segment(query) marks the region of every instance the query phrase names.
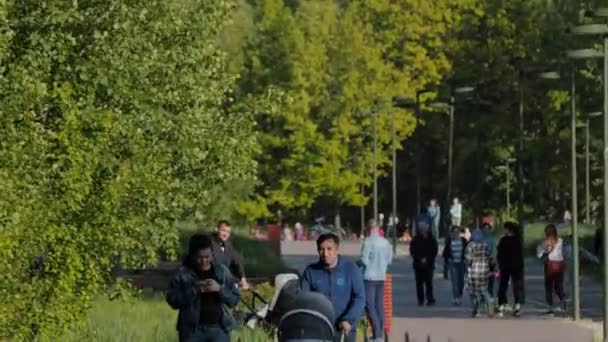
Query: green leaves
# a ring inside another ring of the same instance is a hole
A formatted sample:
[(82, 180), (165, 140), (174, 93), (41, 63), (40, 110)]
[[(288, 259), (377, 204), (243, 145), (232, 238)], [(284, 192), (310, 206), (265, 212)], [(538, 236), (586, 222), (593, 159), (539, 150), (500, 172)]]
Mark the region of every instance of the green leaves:
[[(260, 113), (257, 118), (263, 154), (259, 156), (261, 186), (259, 194), (264, 200), (264, 205), (274, 208), (308, 209), (320, 197), (332, 198), (335, 210), (344, 205), (360, 205), (367, 200), (360, 195), (360, 186), (371, 184), (372, 148), (371, 144), (372, 128), (370, 111), (385, 111), (379, 118), (379, 165), (382, 170), (389, 165), (390, 147), (390, 116), (386, 106), (373, 106), (377, 98), (389, 99), (393, 96), (415, 96), (416, 91), (430, 84), (437, 84), (451, 68), (444, 41), (458, 23), (460, 11), (473, 7), (472, 1), (436, 1), (432, 2), (412, 0), (390, 1), (381, 0), (340, 2), (334, 1), (307, 1), (290, 8), (281, 0), (265, 0), (254, 7), (255, 31), (243, 49), (244, 61), (243, 77), (239, 83), (239, 93), (262, 94), (269, 85), (282, 88), (292, 101), (284, 102), (277, 110)], [(397, 144), (413, 132), (414, 122), (411, 111), (396, 110)]]
[(232, 105), (228, 97), (237, 77), (227, 71), (226, 55), (218, 47), (218, 37), (233, 5), (228, 1), (110, 1), (85, 2), (46, 1), (42, 4), (19, 1), (0, 2), (0, 57), (5, 70), (0, 81), (1, 112), (0, 117), (0, 183), (4, 194), (0, 199), (0, 274), (0, 300), (3, 304), (0, 310), (0, 339), (31, 340), (37, 337), (50, 339), (82, 317), (92, 297), (113, 282), (111, 270), (117, 267), (130, 268), (155, 263), (160, 256), (175, 257), (178, 238), (173, 223), (195, 212), (204, 212), (216, 198), (210, 196), (209, 189), (224, 189), (233, 182), (250, 182), (257, 166), (250, 156), (257, 150), (251, 107)]

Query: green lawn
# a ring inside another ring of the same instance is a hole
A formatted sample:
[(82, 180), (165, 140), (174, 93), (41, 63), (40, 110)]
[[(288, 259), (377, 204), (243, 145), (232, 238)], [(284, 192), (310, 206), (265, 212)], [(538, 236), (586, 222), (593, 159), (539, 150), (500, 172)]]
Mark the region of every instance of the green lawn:
[[(175, 328), (177, 313), (169, 307), (161, 294), (147, 293), (138, 297), (134, 298), (111, 301), (105, 298), (96, 300), (88, 318), (83, 325), (62, 337), (58, 341), (75, 342), (87, 341), (108, 342), (149, 342), (156, 341), (160, 342), (177, 341)], [(232, 333), (232, 341), (253, 342), (271, 341), (263, 331), (258, 331), (245, 328), (240, 328)]]

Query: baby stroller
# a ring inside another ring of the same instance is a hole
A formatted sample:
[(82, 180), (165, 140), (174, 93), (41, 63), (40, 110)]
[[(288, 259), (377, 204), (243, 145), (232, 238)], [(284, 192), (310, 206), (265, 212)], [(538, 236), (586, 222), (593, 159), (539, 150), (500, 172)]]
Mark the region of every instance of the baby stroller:
[[(276, 336), (279, 342), (294, 342), (298, 341), (317, 342), (336, 342), (336, 334), (333, 324), (335, 315), (330, 301), (321, 294), (309, 292), (298, 293), (298, 276), (294, 274), (280, 274), (275, 277), (275, 291), (270, 303), (266, 303), (262, 297), (254, 291), (251, 303), (242, 302), (250, 312), (244, 319), (244, 325), (251, 328), (260, 327), (268, 329), (270, 334)], [(261, 308), (256, 309), (256, 300), (264, 304)]]
[[(289, 304), (295, 299), (298, 291), (298, 276), (295, 274), (278, 274), (275, 278), (274, 284), (275, 290), (270, 302), (265, 301), (263, 297), (253, 290), (251, 290), (252, 294), (252, 298), (250, 304), (243, 300), (240, 302), (250, 311), (245, 316), (243, 320), (244, 325), (253, 328), (260, 326), (268, 328), (270, 330), (275, 330), (283, 313), (285, 313)], [(261, 307), (257, 307), (256, 302), (261, 303)]]
[(336, 342), (336, 332), (333, 324), (335, 317), (334, 311), (331, 303), (326, 297), (321, 294), (312, 292), (304, 292), (298, 294), (295, 300), (291, 302), (290, 308), (281, 318), (279, 322), (277, 336), (279, 342)]

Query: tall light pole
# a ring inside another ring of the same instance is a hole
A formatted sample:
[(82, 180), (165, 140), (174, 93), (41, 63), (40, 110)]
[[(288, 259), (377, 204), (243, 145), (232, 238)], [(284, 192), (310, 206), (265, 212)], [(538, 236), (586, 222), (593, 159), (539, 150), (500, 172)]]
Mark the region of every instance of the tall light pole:
[(377, 171), (377, 117), (378, 115), (377, 110), (374, 110), (372, 114), (373, 116), (373, 173), (373, 217), (377, 223), (378, 217), (378, 204)]
[(570, 93), (571, 111), (571, 164), (572, 188), (571, 192), (572, 222), (573, 248), (573, 253), (576, 257), (573, 258), (573, 264), (576, 265), (573, 269), (573, 280), (572, 284), (573, 298), (573, 315), (575, 321), (580, 319), (580, 296), (578, 276), (579, 278), (578, 255), (579, 248), (578, 239), (578, 204), (577, 173), (576, 150), (576, 69), (573, 63), (571, 69), (571, 89)]
[[(603, 72), (604, 108), (604, 148), (603, 152), (604, 168), (604, 240), (604, 246), (608, 246), (608, 209), (608, 25), (602, 24), (592, 24), (590, 25), (582, 25), (571, 28), (571, 33), (578, 35), (599, 35), (603, 37), (604, 47), (602, 54), (604, 62)], [(608, 253), (604, 253), (604, 278), (603, 295), (604, 299), (603, 330), (604, 340), (608, 342), (608, 285), (607, 281), (608, 269)], [(604, 17), (608, 17), (608, 8), (604, 8), (588, 14), (592, 16)], [(573, 235), (573, 255), (578, 259), (577, 251), (574, 250), (575, 247), (574, 242), (578, 242), (578, 237)], [(574, 271), (578, 274), (578, 263), (574, 266)], [(573, 274), (575, 282), (578, 282), (577, 274)]]
[(396, 246), (397, 248), (396, 239), (397, 210), (397, 175), (396, 167), (397, 169), (396, 156), (396, 112), (393, 108), (391, 111), (392, 115), (391, 118), (392, 122), (391, 127), (392, 125), (392, 232), (393, 252), (396, 253)]
[[(576, 93), (576, 84), (575, 80), (576, 70), (574, 62), (571, 67), (571, 92), (570, 96), (571, 100), (571, 123), (572, 137), (571, 139), (572, 157), (572, 220), (573, 268), (572, 277), (573, 305), (573, 315), (575, 320), (580, 320), (580, 294), (579, 277), (580, 273), (579, 252), (578, 215), (576, 175)], [(569, 50), (566, 54), (568, 58), (574, 61), (578, 60), (603, 57), (603, 54), (598, 51), (591, 49), (580, 49), (576, 50)], [(581, 26), (572, 30), (573, 33), (580, 32), (576, 30), (583, 28), (581, 32), (586, 32), (585, 28)]]

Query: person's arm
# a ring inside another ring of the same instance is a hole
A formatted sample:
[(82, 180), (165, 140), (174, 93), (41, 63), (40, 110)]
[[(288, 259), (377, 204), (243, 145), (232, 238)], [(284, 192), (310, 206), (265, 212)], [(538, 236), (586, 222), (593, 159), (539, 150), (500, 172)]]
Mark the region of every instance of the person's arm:
[(390, 264), (392, 263), (393, 255), (393, 249), (391, 244), (389, 243), (387, 243), (387, 252), (388, 256), (387, 261), (388, 259), (388, 264)]
[(496, 256), (497, 264), (499, 268), (502, 268), (504, 264), (503, 260), (504, 254), (503, 247), (504, 249), (504, 242), (502, 238), (501, 241), (500, 239), (496, 248)]
[(166, 301), (172, 308), (176, 310), (188, 308), (191, 303), (194, 302), (200, 290), (194, 286), (187, 284), (184, 280), (182, 274), (178, 271), (171, 279), (169, 283), (168, 289), (166, 295)]
[(537, 257), (540, 259), (542, 259), (545, 255), (547, 252), (544, 241), (543, 243), (539, 244), (537, 248)]
[(438, 242), (434, 237), (432, 240), (432, 246), (431, 257), (434, 259), (438, 254)]
[(358, 268), (354, 267), (351, 270), (351, 278), (352, 284), (350, 296), (350, 300), (346, 312), (337, 320), (340, 322), (345, 321), (349, 323), (352, 329), (356, 329), (356, 323), (361, 317), (365, 307), (365, 294), (364, 283), (362, 274)]
[(446, 239), (446, 243), (443, 250), (442, 255), (443, 258), (446, 263), (450, 260), (451, 252), (451, 244), (449, 239)]
[(221, 287), (219, 292), (221, 301), (229, 307), (233, 308), (237, 305), (239, 301), (241, 296), (240, 292), (233, 282), (233, 278), (230, 274), (228, 269), (224, 267), (224, 275), (222, 281)]
[(465, 258), (467, 265), (469, 265), (470, 266), (472, 262), (472, 255), (471, 248), (472, 250), (470, 243), (465, 250)]
[(299, 291), (307, 292), (308, 291), (312, 291), (311, 284), (312, 283), (309, 268), (307, 267), (300, 278), (299, 283)]
[(366, 239), (366, 240), (363, 244), (363, 248), (361, 258), (361, 262), (362, 262), (364, 266), (368, 266), (370, 261), (371, 254), (372, 248), (371, 250), (370, 244), (368, 239)]
[(415, 260), (418, 259), (417, 241), (417, 239), (415, 238), (411, 240), (410, 247), (410, 253), (411, 257)]

